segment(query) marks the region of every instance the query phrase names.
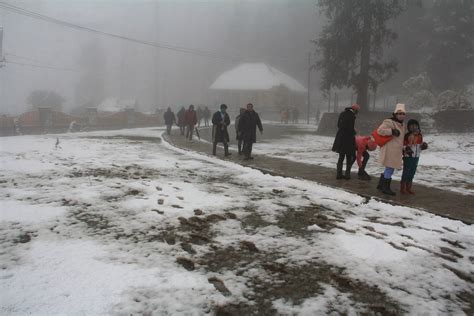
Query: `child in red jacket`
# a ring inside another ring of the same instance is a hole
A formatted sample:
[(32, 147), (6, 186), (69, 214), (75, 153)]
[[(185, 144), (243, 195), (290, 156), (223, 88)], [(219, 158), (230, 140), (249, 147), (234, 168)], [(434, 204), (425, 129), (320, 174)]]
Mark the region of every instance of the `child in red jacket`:
[(403, 169), (402, 176), (400, 184), (401, 186), (399, 191), (403, 194), (415, 194), (412, 190), (412, 184), (414, 176), (416, 172), (417, 167), (421, 151), (428, 148), (427, 142), (423, 142), (423, 136), (422, 136), (419, 124), (417, 120), (412, 119), (407, 122), (408, 131), (404, 136), (403, 159)]
[(356, 157), (357, 163), (359, 167), (358, 176), (359, 180), (370, 180), (371, 178), (369, 174), (365, 170), (368, 161), (370, 157), (368, 151), (373, 151), (377, 148), (377, 144), (372, 140), (370, 136), (356, 136), (356, 144), (357, 148)]

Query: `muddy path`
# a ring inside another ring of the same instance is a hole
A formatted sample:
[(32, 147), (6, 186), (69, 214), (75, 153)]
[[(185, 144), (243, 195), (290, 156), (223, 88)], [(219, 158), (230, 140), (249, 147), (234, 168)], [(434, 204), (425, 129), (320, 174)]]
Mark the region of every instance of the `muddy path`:
[[(244, 161), (231, 146), (232, 156), (224, 157), (222, 148), (218, 148), (217, 157), (260, 170), (265, 173), (280, 176), (304, 179), (314, 181), (334, 188), (338, 188), (370, 198), (381, 200), (392, 204), (413, 207), (438, 215), (472, 224), (474, 223), (474, 214), (473, 210), (474, 196), (468, 195), (416, 184), (416, 196), (398, 194), (394, 196), (387, 196), (375, 189), (377, 180), (374, 175), (372, 181), (357, 180), (357, 174), (353, 171), (351, 180), (335, 180), (335, 169), (293, 161), (282, 158), (271, 157), (260, 155), (255, 155), (255, 159), (250, 161)], [(164, 140), (180, 148), (195, 151), (202, 154), (211, 155), (212, 147), (208, 141), (210, 137), (210, 129), (204, 128), (199, 133), (206, 142), (200, 142), (196, 140), (192, 142), (188, 142), (176, 132), (170, 136), (164, 135)], [(264, 132), (266, 139), (277, 138), (289, 134), (302, 132), (294, 126), (284, 127), (269, 125)], [(393, 180), (391, 185), (398, 193), (399, 181)], [(230, 128), (231, 139), (234, 132)]]

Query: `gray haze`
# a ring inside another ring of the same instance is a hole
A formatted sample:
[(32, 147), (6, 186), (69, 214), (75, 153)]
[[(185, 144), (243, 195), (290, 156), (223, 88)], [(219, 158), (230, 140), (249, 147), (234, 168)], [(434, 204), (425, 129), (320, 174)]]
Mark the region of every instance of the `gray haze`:
[[(116, 0), (47, 0), (11, 1), (7, 3), (75, 24), (140, 40), (211, 52), (220, 58), (214, 58), (153, 47), (61, 26), (11, 12), (0, 8), (0, 24), (4, 29), (3, 51), (7, 60), (25, 65), (7, 63), (5, 67), (0, 69), (0, 112), (6, 114), (17, 114), (29, 109), (26, 99), (32, 90), (43, 89), (56, 91), (66, 99), (63, 110), (68, 111), (83, 104), (88, 100), (95, 103), (106, 97), (137, 99), (141, 111), (153, 111), (157, 108), (201, 103), (211, 105), (207, 89), (220, 73), (243, 61), (265, 62), (291, 75), (306, 85), (309, 52), (314, 50), (314, 46), (310, 41), (316, 38), (320, 22), (316, 2), (312, 0), (215, 1), (183, 0), (168, 1)], [(30, 65), (49, 66), (62, 69), (49, 69), (34, 67)], [(317, 91), (317, 82), (313, 79), (312, 90)]]

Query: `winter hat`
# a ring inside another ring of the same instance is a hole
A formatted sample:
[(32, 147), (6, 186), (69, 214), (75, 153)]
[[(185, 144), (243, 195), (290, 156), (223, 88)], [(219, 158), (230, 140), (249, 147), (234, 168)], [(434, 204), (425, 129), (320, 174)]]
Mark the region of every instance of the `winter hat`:
[(377, 148), (377, 144), (374, 142), (376, 141), (370, 140), (369, 141), (367, 144), (368, 149), (369, 151), (373, 151)]
[(360, 105), (356, 104), (352, 104), (351, 107), (351, 109), (355, 111), (359, 111), (360, 109)]
[(410, 119), (407, 124), (407, 126), (414, 125), (415, 125), (419, 128), (420, 127), (419, 122), (415, 119)]
[(396, 106), (396, 107), (393, 113), (401, 112), (406, 113), (405, 106), (405, 104), (399, 103)]
[(410, 126), (415, 125), (420, 133), (421, 131), (420, 126), (418, 121), (414, 119), (410, 119), (407, 124), (408, 132), (410, 133), (413, 131), (410, 128)]

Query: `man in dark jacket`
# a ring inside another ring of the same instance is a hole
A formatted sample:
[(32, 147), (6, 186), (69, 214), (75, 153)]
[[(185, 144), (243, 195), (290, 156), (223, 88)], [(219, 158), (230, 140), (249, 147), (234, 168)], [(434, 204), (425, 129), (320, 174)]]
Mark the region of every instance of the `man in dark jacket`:
[(169, 106), (164, 114), (164, 119), (166, 127), (167, 135), (170, 135), (171, 128), (174, 123), (176, 123), (176, 120), (175, 115), (171, 110)]
[[(350, 178), (351, 167), (355, 160), (356, 145), (355, 138), (356, 132), (354, 127), (356, 116), (360, 108), (359, 104), (353, 104), (352, 106), (345, 109), (339, 116), (337, 125), (338, 127), (338, 131), (336, 135), (332, 149), (332, 151), (339, 153), (339, 158), (337, 164), (337, 175), (336, 179), (345, 179), (349, 180)], [(344, 176), (342, 172), (344, 157), (346, 160), (346, 169)]]
[(213, 155), (216, 155), (216, 151), (217, 143), (222, 142), (224, 146), (225, 156), (231, 155), (228, 150), (229, 135), (227, 128), (230, 124), (230, 116), (226, 113), (227, 107), (225, 104), (221, 104), (220, 111), (215, 112), (212, 118), (213, 130), (212, 128), (213, 150)]
[(259, 116), (253, 109), (253, 104), (249, 103), (245, 112), (240, 117), (238, 130), (241, 132), (241, 136), (243, 141), (243, 152), (245, 157), (244, 160), (249, 160), (254, 158), (251, 155), (253, 143), (257, 142), (256, 141), (256, 130), (257, 125), (261, 133), (263, 133), (263, 129), (261, 121)]
[(178, 125), (180, 128), (180, 132), (184, 137), (185, 127), (185, 113), (186, 111), (184, 107), (183, 106), (177, 114), (178, 121)]
[(191, 104), (187, 110), (185, 111), (184, 118), (185, 123), (186, 127), (186, 139), (192, 142), (193, 134), (195, 126), (197, 123), (197, 115), (195, 110), (194, 109), (194, 105)]

